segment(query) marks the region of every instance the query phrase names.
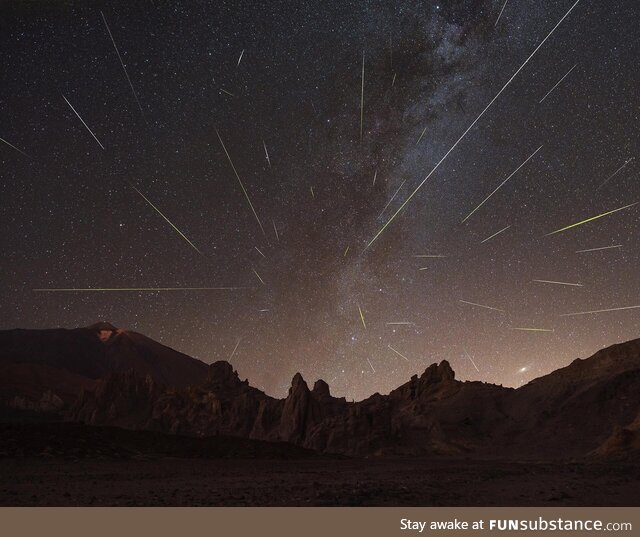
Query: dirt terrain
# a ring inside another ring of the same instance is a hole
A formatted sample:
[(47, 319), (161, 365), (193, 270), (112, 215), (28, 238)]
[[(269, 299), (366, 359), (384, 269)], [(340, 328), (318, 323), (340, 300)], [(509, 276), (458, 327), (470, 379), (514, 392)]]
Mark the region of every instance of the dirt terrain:
[(640, 464), (552, 464), (484, 462), (404, 460), (233, 460), (162, 458), (148, 458), (117, 460), (80, 459), (76, 460), (29, 458), (0, 460), (0, 505), (7, 506), (286, 506), (640, 506)]

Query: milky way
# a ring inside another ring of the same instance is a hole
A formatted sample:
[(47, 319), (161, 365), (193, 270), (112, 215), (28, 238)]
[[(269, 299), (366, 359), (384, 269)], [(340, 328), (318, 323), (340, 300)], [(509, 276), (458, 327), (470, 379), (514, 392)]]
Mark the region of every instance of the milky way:
[(640, 10), (634, 0), (480, 1), (173, 2), (5, 2), (0, 10), (2, 61), (0, 92), (0, 223), (3, 232), (0, 289), (0, 328), (82, 327), (101, 320), (142, 333), (207, 362), (229, 358), (242, 377), (273, 395), (283, 396), (298, 370), (309, 382), (324, 378), (335, 394), (357, 399), (394, 388), (436, 361), (448, 359), (459, 377), (516, 386), (608, 345), (640, 336), (640, 187), (638, 181)]

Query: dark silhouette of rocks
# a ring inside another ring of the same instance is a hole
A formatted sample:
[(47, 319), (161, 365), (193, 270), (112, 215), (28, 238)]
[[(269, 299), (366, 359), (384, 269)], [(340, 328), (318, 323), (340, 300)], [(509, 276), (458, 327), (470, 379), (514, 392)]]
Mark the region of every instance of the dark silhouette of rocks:
[(238, 377), (231, 364), (220, 360), (208, 366), (136, 333), (120, 330), (104, 322), (80, 330), (14, 331), (0, 332), (0, 368), (14, 375), (0, 384), (0, 397), (4, 417), (14, 412), (12, 419), (34, 419), (38, 416), (97, 425), (178, 434), (193, 437), (234, 437), (273, 442), (285, 442), (322, 453), (355, 456), (409, 456), (542, 459), (637, 456), (640, 442), (640, 339), (610, 347), (515, 389), (479, 382), (458, 382), (448, 361), (434, 364), (385, 396), (377, 393), (362, 401), (352, 402), (332, 396), (327, 382), (316, 380), (312, 390), (299, 373), (294, 376), (286, 399), (274, 399)]

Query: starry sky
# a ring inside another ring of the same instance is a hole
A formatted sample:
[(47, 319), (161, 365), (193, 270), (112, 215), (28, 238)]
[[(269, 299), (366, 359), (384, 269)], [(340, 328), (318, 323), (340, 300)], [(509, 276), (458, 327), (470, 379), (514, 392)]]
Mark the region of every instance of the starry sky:
[[(636, 0), (448, 0), (280, 2), (143, 0), (135, 2), (3, 2), (0, 12), (0, 166), (0, 328), (78, 327), (102, 320), (140, 332), (203, 361), (230, 360), (241, 376), (273, 396), (284, 396), (296, 371), (310, 381), (325, 378), (334, 394), (356, 400), (393, 389), (437, 360), (449, 359), (459, 378), (516, 386), (611, 344), (640, 337), (640, 227), (638, 145), (640, 105), (639, 10)], [(45, 291), (55, 289), (217, 288), (153, 291)], [(626, 208), (557, 233), (552, 232), (622, 207)], [(567, 314), (619, 308), (629, 309), (574, 315)]]

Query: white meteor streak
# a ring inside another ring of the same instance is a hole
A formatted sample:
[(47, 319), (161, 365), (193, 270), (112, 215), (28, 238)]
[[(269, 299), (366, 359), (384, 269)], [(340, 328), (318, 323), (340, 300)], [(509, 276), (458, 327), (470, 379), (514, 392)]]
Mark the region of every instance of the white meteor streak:
[(264, 143), (264, 139), (263, 141), (263, 145), (266, 157), (267, 163), (268, 161), (269, 168), (271, 168), (271, 164), (270, 159), (265, 142)]
[(463, 350), (466, 356), (471, 362), (476, 370), (479, 372), (479, 370), (477, 366), (471, 357), (466, 350), (466, 349), (463, 348)]
[(245, 50), (243, 49), (238, 59), (237, 63), (237, 67), (238, 67), (243, 57), (244, 52)]
[(469, 218), (487, 201), (512, 177), (544, 146), (541, 145), (505, 179), (502, 183), (491, 192), (484, 200), (463, 219), (461, 223), (463, 223)]
[(78, 117), (85, 127), (90, 133), (95, 140), (104, 151), (104, 147), (82, 118), (79, 114), (63, 94), (62, 96), (63, 98), (75, 114)]
[(596, 191), (603, 187), (606, 184), (615, 176), (627, 166), (634, 158), (635, 157), (630, 157), (632, 158), (627, 159), (622, 166), (621, 166), (614, 172), (610, 175), (597, 187)]
[(114, 39), (111, 32), (105, 17), (102, 11), (100, 11), (101, 15), (110, 38), (112, 42), (117, 55), (123, 70), (137, 104), (144, 119), (144, 113), (140, 102), (124, 63)]
[(509, 0), (505, 0), (505, 1), (499, 14), (494, 25), (494, 27), (496, 27), (502, 15), (508, 1)]
[(561, 314), (560, 317), (575, 316), (593, 314), (608, 312), (627, 310), (636, 309), (640, 308), (640, 305), (633, 305), (635, 306), (630, 306), (613, 308), (597, 310), (588, 311), (573, 313)]
[(219, 133), (216, 128), (216, 133), (232, 168), (235, 175), (241, 187), (241, 188), (254, 216), (258, 223), (263, 235), (266, 235), (265, 231), (261, 222), (257, 214), (246, 190), (233, 163), (233, 162), (221, 137)]
[(2, 138), (0, 138), (0, 142), (1, 141), (7, 145), (23, 155), (28, 158), (32, 158), (30, 156), (23, 151), (18, 148), (6, 140)]
[(562, 285), (566, 286), (583, 287), (583, 284), (577, 283), (570, 283), (557, 281), (553, 281), (538, 279), (534, 279), (533, 282), (543, 283), (550, 284)]
[(388, 347), (391, 350), (396, 354), (398, 355), (407, 361), (409, 361), (409, 359), (401, 353), (395, 349), (389, 344)]
[(576, 63), (548, 92), (539, 102), (540, 105), (553, 91), (572, 71), (577, 65)]
[(374, 374), (376, 371), (373, 366), (370, 360), (369, 359), (368, 357), (367, 360)]
[(620, 248), (623, 246), (621, 245), (611, 245), (613, 246), (597, 247), (598, 248), (585, 249), (576, 251), (576, 253), (582, 253), (598, 251), (610, 249)]
[(463, 300), (460, 299), (459, 302), (470, 305), (483, 308), (486, 309), (500, 312), (504, 312), (504, 310), (497, 308), (477, 303), (475, 303)]
[(507, 226), (490, 236), (480, 242), (480, 244), (484, 243), (495, 237), (505, 231), (511, 227), (511, 225)]
[(176, 291), (197, 291), (220, 290), (235, 290), (244, 289), (244, 287), (143, 287), (141, 288), (41, 288), (31, 289), (35, 292), (153, 292)]
[(229, 359), (230, 361), (233, 357), (240, 343), (241, 339), (238, 339), (238, 340), (230, 356), (229, 355)]
[(175, 226), (142, 192), (135, 187), (136, 186), (131, 185), (134, 190), (164, 219), (187, 243), (201, 255), (205, 255)]
[(405, 184), (406, 180), (403, 180), (403, 181), (382, 210), (378, 217), (379, 218), (382, 216), (388, 207), (392, 202), (395, 198), (404, 184)]
[(364, 250), (366, 251), (378, 238), (415, 195), (461, 141), (499, 97), (542, 46), (578, 4), (581, 0), (576, 0), (575, 2), (528, 57), (524, 62), (508, 80), (494, 97), (445, 154), (428, 174), (387, 222), (377, 233), (367, 245)]

